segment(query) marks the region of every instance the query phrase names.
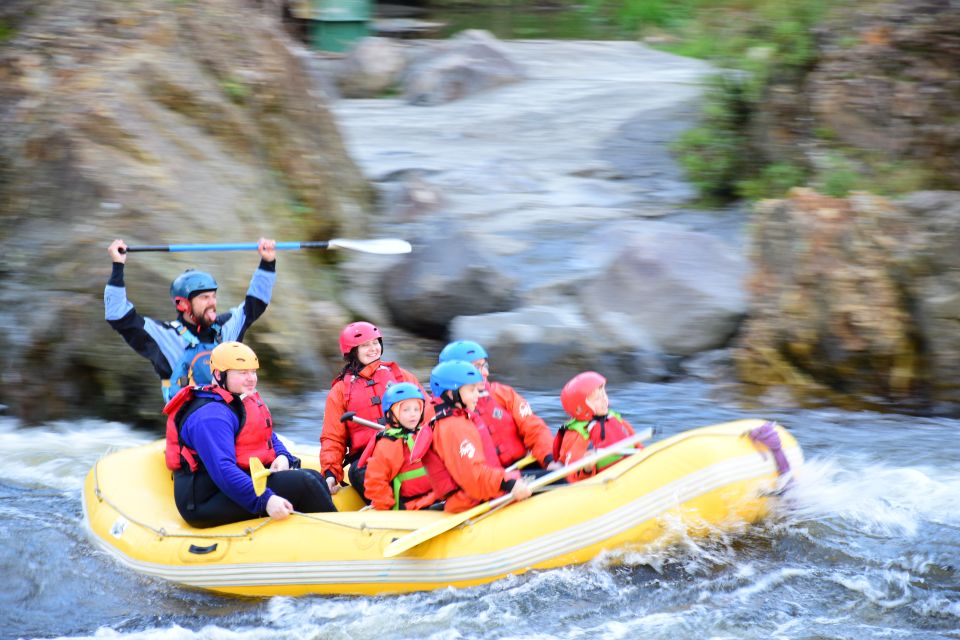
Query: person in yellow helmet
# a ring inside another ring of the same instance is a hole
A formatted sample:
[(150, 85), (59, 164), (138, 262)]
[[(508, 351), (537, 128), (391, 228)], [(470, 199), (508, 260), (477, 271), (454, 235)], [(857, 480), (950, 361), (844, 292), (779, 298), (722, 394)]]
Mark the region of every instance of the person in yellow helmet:
[[(214, 348), (209, 359), (214, 383), (204, 387), (184, 387), (167, 405), (166, 464), (174, 473), (174, 499), (181, 515), (190, 526), (204, 528), (265, 516), (280, 520), (296, 511), (307, 512), (336, 511), (327, 484), (318, 471), (299, 468), (301, 461), (289, 452), (274, 432), (271, 414), (256, 389), (259, 363), (253, 350), (239, 342), (224, 342)], [(254, 490), (249, 460), (255, 456), (273, 472), (268, 478), (266, 490), (258, 496)]]

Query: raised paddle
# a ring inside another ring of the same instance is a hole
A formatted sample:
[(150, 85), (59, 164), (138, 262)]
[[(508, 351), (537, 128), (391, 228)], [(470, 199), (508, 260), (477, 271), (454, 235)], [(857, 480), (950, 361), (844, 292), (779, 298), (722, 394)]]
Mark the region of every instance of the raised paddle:
[[(379, 430), (384, 430), (383, 426), (363, 418), (356, 417), (355, 412), (346, 412), (340, 417), (341, 422), (352, 421), (363, 426)], [(523, 468), (536, 461), (536, 459), (531, 453), (507, 467), (506, 471), (512, 471), (518, 469)]]
[[(325, 241), (293, 242), (277, 242), (275, 248), (279, 250), (324, 249), (344, 249), (367, 253), (387, 255), (409, 253), (412, 249), (410, 243), (401, 239), (385, 238), (383, 239), (333, 239)], [(121, 249), (120, 253), (139, 252), (188, 252), (211, 251), (245, 251), (258, 249), (258, 243), (221, 243), (217, 244), (185, 244), (128, 246), (125, 250)]]
[[(513, 500), (513, 496), (509, 493), (476, 506), (466, 511), (448, 516), (429, 525), (422, 527), (391, 542), (384, 550), (384, 557), (394, 557), (426, 541), (434, 538), (490, 510)], [(594, 452), (576, 461), (532, 481), (527, 486), (533, 491), (561, 479), (578, 470), (596, 463), (608, 456), (623, 452), (636, 444), (652, 437), (654, 430), (649, 428), (614, 444)]]

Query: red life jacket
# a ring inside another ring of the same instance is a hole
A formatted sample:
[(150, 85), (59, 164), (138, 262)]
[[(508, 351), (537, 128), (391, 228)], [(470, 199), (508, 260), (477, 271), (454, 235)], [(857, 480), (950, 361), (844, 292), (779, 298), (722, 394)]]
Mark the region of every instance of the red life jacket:
[(498, 383), (488, 383), (488, 394), (479, 399), (476, 410), (487, 425), (501, 466), (506, 467), (527, 455), (527, 448), (520, 435), (518, 427), (510, 411), (499, 404), (491, 389)]
[[(182, 444), (180, 440), (180, 430), (187, 417), (208, 402), (224, 402), (238, 416), (238, 425), (235, 440), (237, 463), (241, 468), (249, 469), (249, 459), (257, 456), (265, 466), (271, 464), (277, 456), (272, 445), (272, 416), (257, 391), (241, 399), (218, 386), (201, 387), (183, 387), (162, 410), (167, 417), (165, 461), (168, 468), (175, 471), (187, 466), (191, 472), (196, 472), (202, 463), (196, 451)], [(196, 391), (208, 392), (213, 396), (197, 396)]]
[(364, 467), (372, 454), (380, 438), (388, 438), (393, 440), (402, 439), (406, 453), (403, 464), (393, 480), (395, 502), (394, 509), (398, 509), (400, 504), (399, 498), (409, 499), (425, 495), (433, 488), (422, 460), (413, 456), (418, 434), (414, 434), (398, 427), (392, 427), (378, 433), (365, 448), (357, 464), (359, 469)]
[(442, 501), (460, 489), (459, 485), (455, 481), (447, 469), (443, 461), (432, 447), (434, 420), (431, 424), (425, 425), (421, 428), (416, 439), (414, 448), (411, 453), (411, 458), (421, 460), (424, 467), (427, 471), (427, 476), (436, 497), (437, 501)]
[(412, 459), (422, 460), (423, 466), (426, 468), (431, 485), (438, 501), (442, 501), (457, 491), (461, 489), (447, 469), (442, 459), (432, 446), (433, 433), (443, 419), (450, 416), (465, 416), (478, 425), (478, 431), (483, 443), (484, 453), (487, 464), (496, 468), (502, 468), (494, 452), (491, 437), (485, 425), (481, 428), (482, 422), (475, 413), (471, 414), (460, 408), (451, 409), (442, 407), (442, 403), (435, 403), (438, 409), (438, 413), (430, 423), (421, 428), (411, 455)]
[[(566, 430), (576, 431), (583, 438), (589, 440), (588, 451), (607, 447), (628, 437), (630, 433), (620, 414), (611, 410), (604, 421), (595, 417), (590, 421), (580, 421), (572, 420), (561, 427), (554, 438), (553, 453), (554, 459), (559, 459), (561, 446)], [(602, 460), (597, 464), (597, 468), (601, 469), (624, 456), (614, 455), (612, 460)]]
[[(484, 419), (477, 411), (467, 414), (470, 419), (476, 426), (482, 443), (485, 459), (487, 465), (496, 468), (504, 468), (500, 460), (498, 448), (492, 431)], [(527, 455), (525, 449), (523, 455)]]
[[(347, 412), (355, 412), (356, 416), (383, 425), (382, 397), (388, 386), (394, 383), (404, 381), (402, 370), (395, 362), (382, 361), (369, 379), (351, 373), (342, 379), (345, 385), (344, 396)], [(349, 450), (353, 452), (362, 452), (368, 443), (373, 439), (377, 432), (371, 428), (362, 426), (352, 422), (347, 422), (350, 443)]]

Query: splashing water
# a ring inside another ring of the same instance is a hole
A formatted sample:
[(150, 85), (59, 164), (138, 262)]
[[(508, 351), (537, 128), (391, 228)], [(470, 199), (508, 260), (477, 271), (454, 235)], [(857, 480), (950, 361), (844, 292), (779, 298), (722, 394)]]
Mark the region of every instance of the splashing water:
[[(7, 542), (0, 555), (9, 582), (0, 595), (5, 637), (271, 639), (513, 638), (525, 640), (608, 637), (676, 640), (710, 638), (904, 638), (924, 640), (960, 638), (960, 468), (960, 449), (958, 421), (824, 410), (772, 416), (743, 412), (710, 402), (706, 387), (687, 382), (668, 385), (638, 384), (611, 390), (612, 403), (639, 427), (656, 422), (664, 435), (736, 417), (776, 418), (789, 427), (805, 449), (807, 463), (796, 472), (796, 483), (769, 519), (758, 525), (694, 540), (676, 529), (670, 543), (642, 550), (614, 549), (585, 565), (510, 577), (485, 586), (388, 597), (323, 597), (247, 599), (221, 597), (138, 576), (94, 549), (82, 531), (80, 494), (83, 477), (97, 458), (110, 448), (136, 445), (160, 437), (115, 423), (90, 421), (23, 428), (8, 419), (0, 419), (0, 444), (8, 454), (0, 475), (0, 535)], [(309, 398), (297, 410), (274, 413), (285, 434), (299, 444), (316, 445), (316, 398)], [(527, 394), (535, 410), (553, 425), (561, 420), (556, 398)]]

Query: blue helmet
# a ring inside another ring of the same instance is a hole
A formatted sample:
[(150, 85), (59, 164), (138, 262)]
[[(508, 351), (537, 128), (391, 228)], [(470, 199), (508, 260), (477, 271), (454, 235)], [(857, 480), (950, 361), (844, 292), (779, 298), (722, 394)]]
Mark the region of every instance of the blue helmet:
[(475, 342), (466, 340), (459, 340), (447, 344), (442, 350), (439, 355), (439, 362), (445, 362), (453, 360), (459, 360), (469, 362), (488, 358), (488, 354), (481, 345)]
[(480, 372), (469, 362), (457, 360), (442, 362), (435, 366), (431, 372), (430, 382), (431, 390), (434, 396), (439, 397), (445, 391), (458, 389), (464, 385), (483, 382), (484, 380)]
[(388, 414), (393, 405), (404, 400), (411, 399), (419, 399), (425, 403), (426, 399), (423, 393), (417, 385), (409, 382), (403, 382), (394, 384), (388, 387), (382, 398), (382, 407), (384, 415)]
[(199, 293), (207, 291), (214, 291), (218, 289), (218, 285), (213, 276), (205, 272), (192, 269), (187, 269), (172, 282), (170, 289), (171, 298), (184, 298), (189, 299)]

